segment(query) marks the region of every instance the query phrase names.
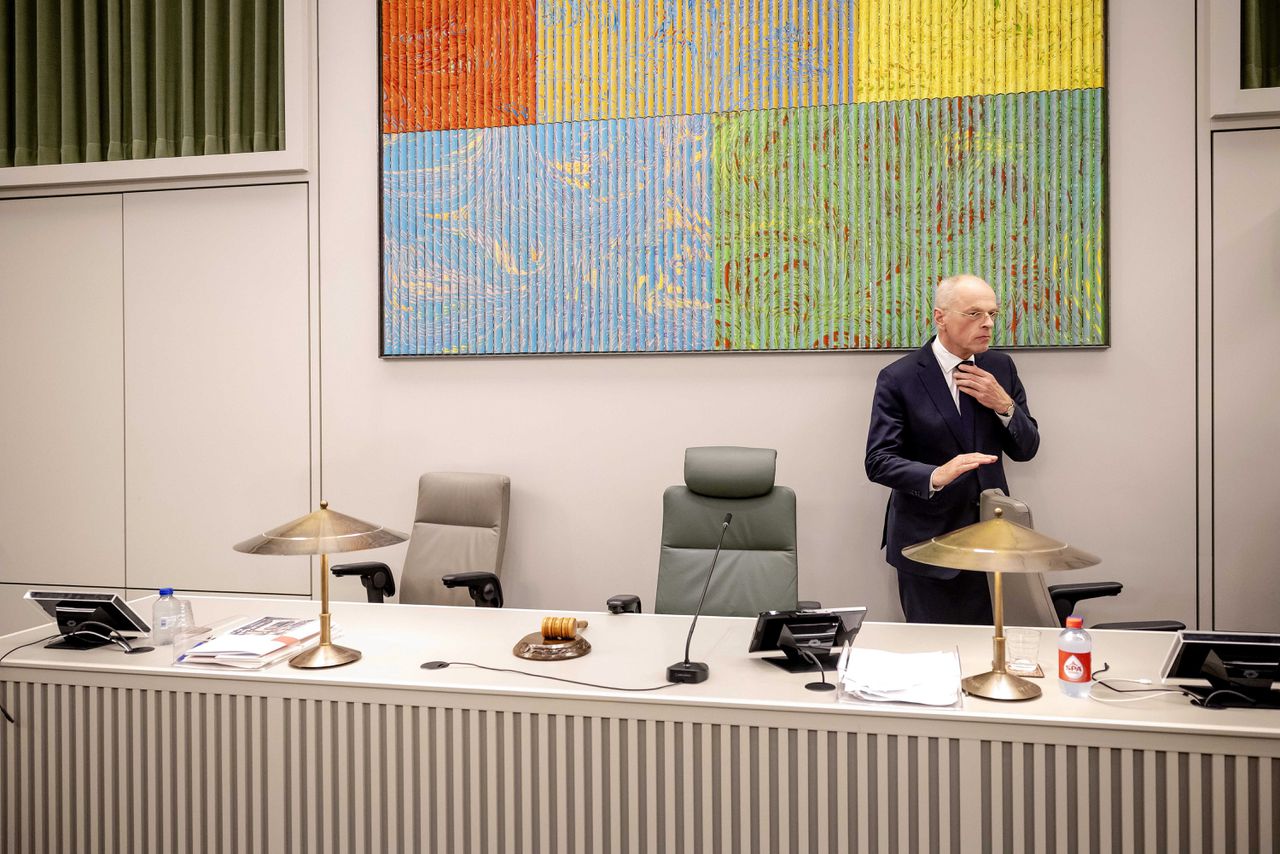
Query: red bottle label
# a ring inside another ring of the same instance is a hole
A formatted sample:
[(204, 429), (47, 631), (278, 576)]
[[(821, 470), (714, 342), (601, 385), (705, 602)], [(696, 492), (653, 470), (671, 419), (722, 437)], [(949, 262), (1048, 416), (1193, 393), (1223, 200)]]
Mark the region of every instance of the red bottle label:
[(1092, 672), (1091, 665), (1091, 652), (1070, 652), (1059, 649), (1059, 680), (1075, 683), (1086, 683), (1091, 681)]

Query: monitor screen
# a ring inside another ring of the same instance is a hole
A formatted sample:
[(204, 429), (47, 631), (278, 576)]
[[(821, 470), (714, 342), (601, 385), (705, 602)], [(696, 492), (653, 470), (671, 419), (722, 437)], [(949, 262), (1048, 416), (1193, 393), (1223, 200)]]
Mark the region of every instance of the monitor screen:
[[(99, 592), (30, 590), (24, 596), (55, 622), (67, 641), (78, 639), (75, 643), (65, 643), (66, 646), (91, 646), (109, 642), (111, 632), (136, 635), (150, 633), (149, 625), (116, 593)], [(101, 640), (104, 631), (109, 640)]]
[(1177, 683), (1192, 699), (1192, 703), (1208, 708), (1235, 708), (1280, 709), (1280, 692), (1271, 687), (1280, 681), (1280, 635), (1272, 634), (1229, 632), (1184, 631), (1178, 633), (1166, 659), (1162, 674), (1165, 683)]
[(806, 611), (794, 610), (762, 612), (759, 616), (748, 649), (748, 653), (788, 652), (778, 643), (783, 627), (788, 628), (798, 647), (809, 649), (819, 655), (826, 656), (839, 651), (844, 644), (852, 641), (859, 631), (866, 614), (866, 607), (818, 609)]
[[(1280, 680), (1280, 635), (1255, 633), (1180, 631), (1175, 639), (1166, 660), (1162, 674), (1165, 682), (1211, 681), (1222, 679), (1261, 687)], [(1211, 656), (1216, 656), (1216, 663)]]

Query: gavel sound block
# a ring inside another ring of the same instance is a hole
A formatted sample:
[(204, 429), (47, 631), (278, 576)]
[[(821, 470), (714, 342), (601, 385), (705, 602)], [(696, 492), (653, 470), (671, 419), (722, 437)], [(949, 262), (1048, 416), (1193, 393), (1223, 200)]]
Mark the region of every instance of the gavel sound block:
[(592, 650), (588, 641), (579, 634), (579, 630), (585, 629), (589, 622), (571, 617), (543, 617), (540, 631), (525, 635), (513, 648), (513, 655), (524, 659), (543, 661), (559, 660), (576, 658), (587, 654)]

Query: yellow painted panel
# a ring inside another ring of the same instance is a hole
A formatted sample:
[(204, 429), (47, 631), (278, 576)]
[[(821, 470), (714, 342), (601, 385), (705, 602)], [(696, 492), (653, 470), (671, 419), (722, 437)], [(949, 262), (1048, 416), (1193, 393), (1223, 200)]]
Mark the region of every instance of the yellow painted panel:
[(536, 113), (538, 123), (712, 113), (847, 103), (852, 93), (854, 4), (849, 0), (537, 0)]
[(1105, 83), (1104, 0), (861, 0), (857, 3), (855, 101), (864, 102), (1104, 87)]

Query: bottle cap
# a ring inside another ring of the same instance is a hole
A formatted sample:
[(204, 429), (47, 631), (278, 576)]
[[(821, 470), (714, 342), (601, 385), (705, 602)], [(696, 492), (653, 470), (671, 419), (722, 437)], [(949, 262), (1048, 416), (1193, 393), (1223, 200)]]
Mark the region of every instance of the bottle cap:
[(163, 587), (158, 591), (161, 596), (172, 595), (174, 591), (172, 587)]
[(1074, 616), (1066, 618), (1066, 628), (1078, 629), (1083, 627), (1083, 621), (1081, 617)]

